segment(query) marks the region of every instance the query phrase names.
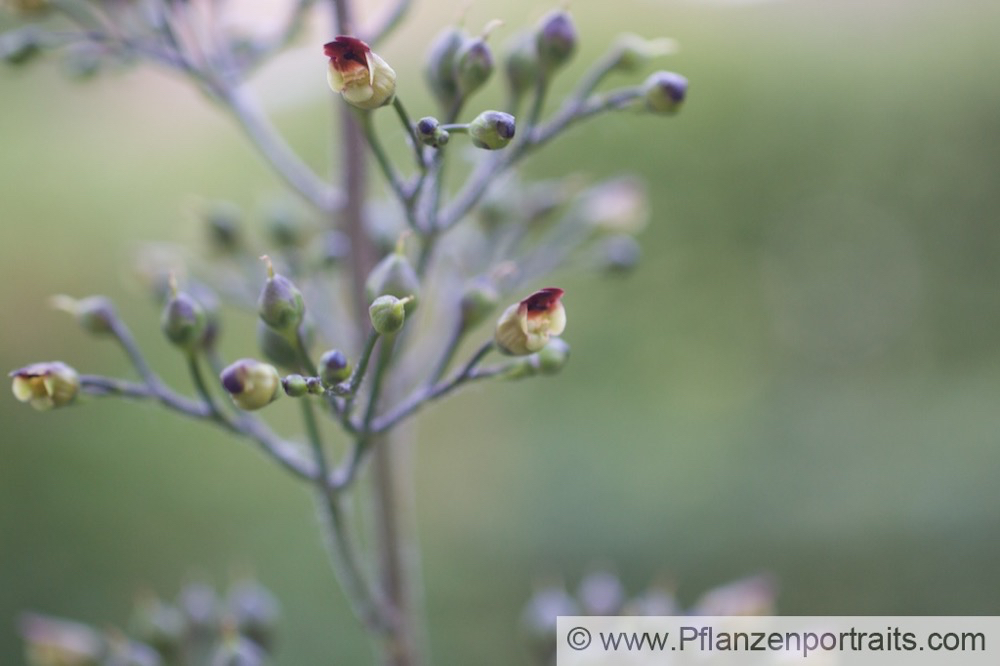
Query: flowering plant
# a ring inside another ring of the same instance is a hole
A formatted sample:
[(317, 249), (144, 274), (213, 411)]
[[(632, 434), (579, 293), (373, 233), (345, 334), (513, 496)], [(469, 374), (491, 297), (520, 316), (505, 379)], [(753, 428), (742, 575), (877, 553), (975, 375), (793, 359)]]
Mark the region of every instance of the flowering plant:
[[(672, 43), (626, 35), (593, 64), (553, 113), (545, 114), (551, 84), (577, 51), (578, 32), (567, 11), (554, 11), (514, 38), (499, 67), (488, 37), (499, 25), (492, 22), (477, 36), (456, 25), (445, 28), (430, 47), (424, 75), (440, 109), (414, 121), (403, 101), (396, 71), (375, 51), (408, 12), (409, 0), (397, 0), (382, 20), (371, 25), (357, 23), (349, 0), (330, 0), (337, 34), (322, 47), (329, 87), (340, 96), (339, 184), (328, 183), (294, 152), (243, 85), (260, 66), (296, 40), (317, 11), (314, 0), (291, 2), (287, 22), (275, 36), (247, 37), (222, 28), (202, 6), (210, 0), (133, 2), (40, 0), (6, 3), (26, 21), (1, 37), (0, 55), (16, 66), (52, 50), (73, 49), (74, 75), (90, 78), (109, 65), (149, 61), (191, 81), (213, 102), (232, 114), (263, 159), (327, 228), (311, 237), (284, 219), (277, 221), (261, 265), (245, 240), (238, 212), (221, 202), (203, 211), (218, 269), (190, 277), (175, 266), (146, 270), (147, 283), (162, 305), (161, 329), (188, 368), (193, 392), (172, 388), (152, 367), (125, 322), (105, 297), (58, 297), (54, 302), (90, 333), (112, 339), (121, 347), (136, 372), (133, 379), (83, 373), (60, 362), (36, 363), (11, 372), (14, 397), (38, 409), (60, 408), (99, 398), (139, 399), (220, 428), (256, 446), (273, 462), (314, 490), (335, 574), (383, 664), (406, 665), (423, 663), (414, 627), (415, 606), (401, 554), (405, 551), (393, 485), (397, 428), (424, 407), (474, 382), (555, 374), (568, 361), (569, 345), (561, 338), (567, 321), (562, 288), (541, 286), (552, 272), (581, 256), (602, 269), (627, 270), (637, 259), (636, 234), (649, 214), (638, 182), (619, 179), (587, 187), (572, 179), (530, 184), (517, 175), (519, 164), (572, 126), (604, 113), (628, 110), (672, 115), (684, 102), (688, 82), (678, 74), (660, 71), (635, 84), (602, 90), (609, 74), (634, 71), (672, 49)], [(206, 617), (206, 589), (187, 590), (177, 608), (155, 600), (143, 603), (135, 637), (104, 635), (82, 626), (32, 615), (23, 624), (33, 664), (256, 664), (266, 660), (275, 604), (257, 584), (247, 583), (233, 592), (228, 612)], [(228, 364), (219, 349), (223, 302), (257, 311), (259, 348)], [(367, 474), (378, 498), (371, 518), (380, 537), (378, 575), (372, 576), (359, 551), (357, 518), (346, 507)], [(298, 402), (304, 437), (279, 435), (259, 414), (278, 399)], [(500, 68), (509, 96), (504, 110), (483, 109), (464, 122), (466, 108)], [(397, 117), (411, 165), (405, 169), (386, 147), (373, 119), (377, 112)], [(368, 157), (372, 156), (386, 186), (390, 206), (376, 207), (367, 194)], [(318, 421), (325, 416), (350, 444), (343, 459), (336, 461)], [(468, 157), (471, 163), (457, 188), (445, 176), (446, 167)], [(479, 330), (503, 302), (509, 302), (490, 332)], [(475, 336), (481, 339), (462, 363), (455, 363)], [(491, 365), (485, 362), (495, 350), (503, 355)], [(463, 138), (476, 150), (462, 153)]]

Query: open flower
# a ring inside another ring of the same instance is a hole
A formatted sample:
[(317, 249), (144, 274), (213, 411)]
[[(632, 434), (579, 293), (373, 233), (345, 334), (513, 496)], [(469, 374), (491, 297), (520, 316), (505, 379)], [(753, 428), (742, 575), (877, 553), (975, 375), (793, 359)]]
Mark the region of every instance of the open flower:
[(560, 300), (564, 293), (563, 289), (550, 287), (539, 290), (518, 303), (512, 305), (503, 313), (498, 321), (495, 333), (495, 340), (500, 352), (510, 355), (522, 356), (534, 353), (545, 347), (551, 336), (561, 334), (565, 328), (566, 322), (565, 310)]
[(55, 361), (32, 364), (9, 374), (13, 378), (12, 391), (18, 400), (28, 403), (37, 410), (43, 411), (69, 404), (76, 397), (80, 384), (79, 378), (75, 370), (62, 362)]
[(327, 78), (332, 90), (341, 94), (346, 101), (356, 107), (367, 110), (375, 109), (391, 102), (395, 94), (396, 73), (385, 61), (372, 51), (366, 43), (356, 38), (345, 36), (339, 36), (324, 45), (324, 53), (329, 59)]

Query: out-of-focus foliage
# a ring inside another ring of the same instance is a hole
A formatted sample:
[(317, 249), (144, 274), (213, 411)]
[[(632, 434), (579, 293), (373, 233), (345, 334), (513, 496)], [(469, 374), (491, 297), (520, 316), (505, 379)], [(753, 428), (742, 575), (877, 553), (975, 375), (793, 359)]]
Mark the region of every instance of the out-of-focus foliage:
[[(474, 391), (422, 419), (414, 460), (434, 649), (444, 663), (523, 664), (527, 649), (517, 624), (533, 584), (525, 572), (576, 578), (596, 562), (611, 562), (631, 590), (668, 576), (683, 606), (719, 582), (767, 569), (779, 582), (778, 611), (789, 613), (997, 613), (1000, 392), (1000, 262), (997, 123), (995, 5), (977, 0), (848, 2), (801, 0), (757, 4), (633, 1), (615, 7), (575, 6), (582, 62), (600, 53), (618, 31), (677, 37), (683, 50), (669, 63), (693, 82), (684, 113), (670, 120), (624, 115), (572, 131), (529, 166), (538, 176), (561, 177), (579, 169), (605, 176), (637, 169), (649, 185), (654, 216), (641, 237), (643, 260), (627, 281), (579, 276), (566, 285), (573, 358), (559, 377)], [(233, 565), (249, 564), (283, 602), (286, 626), (276, 664), (309, 664), (331, 654), (353, 664), (366, 650), (327, 570), (309, 499), (292, 481), (234, 440), (146, 407), (104, 403), (39, 416), (10, 397), (0, 402), (0, 662), (18, 663), (22, 650), (13, 619), (26, 608), (103, 624), (125, 616), (137, 588), (173, 589), (192, 569), (222, 583)], [(81, 370), (128, 370), (110, 344), (88, 338), (44, 302), (53, 293), (113, 295), (167, 377), (185, 382), (158, 330), (157, 312), (122, 269), (137, 241), (164, 238), (193, 243), (197, 233), (177, 204), (191, 191), (253, 204), (280, 190), (223, 118), (178, 84), (149, 70), (97, 79), (85, 87), (68, 84), (52, 66), (0, 73), (0, 305), (0, 361), (10, 370), (31, 359), (59, 357)], [(279, 121), (313, 163), (323, 164), (329, 131), (323, 66), (308, 72), (296, 67), (263, 72), (262, 89), (282, 111)], [(416, 117), (433, 112), (432, 101), (416, 99), (419, 61), (448, 9), (418, 2), (414, 20), (383, 48)], [(234, 315), (225, 352), (235, 359), (253, 348), (253, 318)], [(503, 9), (518, 17), (551, 9), (522, 2)], [(496, 9), (476, 6), (468, 21), (481, 25)]]

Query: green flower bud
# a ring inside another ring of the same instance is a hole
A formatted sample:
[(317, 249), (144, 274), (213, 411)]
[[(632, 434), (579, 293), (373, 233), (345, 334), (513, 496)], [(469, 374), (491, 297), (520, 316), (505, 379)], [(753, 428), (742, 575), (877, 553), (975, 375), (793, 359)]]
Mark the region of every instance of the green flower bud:
[(75, 370), (62, 362), (54, 361), (33, 364), (12, 372), (8, 375), (13, 378), (12, 391), (19, 401), (28, 403), (37, 410), (44, 411), (70, 404), (75, 398), (79, 390), (80, 380)]
[(17, 66), (26, 64), (41, 54), (41, 32), (34, 26), (26, 26), (26, 27), (0, 34), (0, 59), (8, 65)]
[(447, 110), (451, 108), (459, 94), (455, 74), (455, 54), (466, 40), (466, 36), (462, 30), (455, 26), (451, 26), (446, 28), (437, 36), (432, 44), (428, 55), (425, 73), (429, 85), (443, 109)]
[(501, 376), (504, 379), (511, 381), (523, 379), (535, 376), (538, 372), (537, 366), (533, 363), (535, 356), (533, 355), (519, 358), (508, 365)]
[(300, 211), (296, 210), (290, 202), (284, 201), (274, 201), (267, 208), (265, 215), (265, 225), (268, 236), (275, 246), (285, 249), (302, 247), (307, 237), (308, 225)]
[(302, 397), (308, 393), (308, 386), (306, 378), (298, 374), (292, 374), (285, 377), (281, 380), (283, 390), (289, 397)]
[(411, 297), (406, 306), (406, 314), (411, 314), (416, 308), (420, 291), (419, 280), (415, 271), (404, 253), (401, 239), (397, 246), (396, 251), (389, 254), (385, 257), (373, 268), (366, 281), (366, 295), (369, 300), (373, 300), (382, 295), (388, 295), (400, 298)]
[(242, 211), (234, 204), (224, 201), (218, 201), (210, 204), (206, 211), (202, 213), (209, 244), (212, 250), (220, 254), (230, 254), (240, 249), (243, 245)]
[(677, 44), (674, 40), (666, 38), (654, 39), (645, 39), (634, 34), (628, 33), (620, 36), (615, 45), (616, 59), (614, 63), (614, 68), (620, 71), (631, 72), (639, 69), (647, 63), (651, 58), (671, 54), (677, 52)]
[(329, 386), (335, 385), (347, 379), (351, 373), (351, 367), (342, 351), (335, 349), (326, 352), (321, 356), (320, 363), (320, 377), (323, 383)]
[(519, 97), (535, 88), (540, 74), (538, 56), (536, 48), (536, 40), (528, 33), (522, 33), (515, 36), (508, 46), (508, 50), (504, 62), (504, 69), (511, 94), (515, 97)]
[(622, 234), (609, 237), (603, 240), (599, 248), (601, 265), (603, 269), (616, 274), (623, 274), (632, 271), (637, 265), (641, 256), (641, 250), (638, 242), (631, 236)]
[(483, 86), (489, 79), (495, 68), (492, 52), (486, 42), (484, 37), (466, 38), (454, 55), (454, 77), (457, 89), (460, 95), (467, 97)]
[(246, 580), (238, 583), (231, 589), (228, 599), (229, 612), (235, 621), (237, 630), (265, 650), (269, 651), (273, 648), (275, 630), (280, 613), (280, 605), (274, 596), (263, 585), (251, 580)]
[(560, 300), (565, 292), (560, 288), (545, 288), (534, 293), (523, 300), (508, 307), (498, 320), (495, 333), (495, 341), (499, 350), (504, 354), (518, 356), (525, 356), (541, 350), (549, 342), (550, 336), (556, 336), (562, 333), (566, 324), (565, 310)]
[(541, 374), (548, 375), (557, 374), (565, 365), (568, 359), (570, 350), (568, 344), (560, 338), (552, 337), (546, 346), (536, 353), (534, 358), (536, 367)]
[(484, 321), (499, 303), (499, 294), (494, 285), (488, 280), (481, 279), (472, 282), (466, 288), (462, 296), (460, 304), (460, 324), (464, 332), (468, 331)]
[(441, 128), (438, 119), (431, 117), (424, 117), (417, 122), (416, 127), (416, 134), (421, 143), (430, 147), (439, 148), (447, 144), (450, 137), (449, 133)]
[(289, 279), (275, 272), (269, 258), (265, 254), (263, 258), (267, 265), (269, 276), (261, 293), (258, 300), (258, 310), (261, 320), (277, 332), (287, 336), (293, 336), (302, 322), (305, 310), (305, 304), (301, 293)]
[(365, 42), (350, 36), (339, 36), (324, 45), (324, 54), (328, 57), (327, 81), (333, 91), (341, 94), (345, 101), (354, 106), (366, 110), (372, 110), (391, 103), (395, 95), (396, 81), (396, 73), (383, 59), (373, 52)]
[(406, 315), (405, 306), (410, 297), (400, 299), (390, 295), (384, 295), (375, 299), (369, 308), (369, 312), (372, 325), (376, 332), (383, 335), (393, 334), (402, 329)]
[[(283, 368), (294, 369), (300, 369), (301, 358), (296, 347), (290, 342), (289, 338), (275, 331), (262, 321), (258, 321), (257, 330), (257, 344), (265, 359)], [(300, 324), (298, 333), (306, 348), (310, 348), (315, 337), (315, 330), (310, 321), (305, 320)]]
[(78, 300), (64, 295), (56, 295), (51, 300), (52, 306), (74, 316), (79, 324), (85, 331), (97, 335), (108, 334), (112, 332), (112, 325), (115, 318), (114, 307), (109, 299), (102, 296), (93, 296)]
[(680, 74), (664, 71), (660, 71), (652, 74), (646, 79), (642, 86), (646, 105), (649, 110), (657, 113), (672, 114), (678, 111), (686, 98), (688, 83), (687, 79)]
[(242, 409), (250, 411), (259, 409), (269, 404), (278, 397), (281, 384), (281, 379), (277, 371), (273, 366), (248, 358), (244, 358), (233, 363), (224, 369), (220, 375), (220, 379), (225, 390), (229, 392), (234, 403)]
[(469, 125), (469, 131), (473, 144), (479, 148), (489, 150), (501, 149), (508, 145), (515, 134), (515, 118), (508, 113), (497, 111), (485, 111), (477, 116)]
[(308, 393), (316, 395), (322, 394), (324, 390), (322, 383), (320, 379), (316, 377), (309, 377), (305, 379)]
[(135, 638), (152, 647), (166, 659), (173, 660), (178, 656), (183, 646), (185, 637), (185, 618), (178, 608), (161, 600), (153, 595), (148, 595), (139, 600), (133, 612), (130, 624), (131, 632)]
[(163, 311), (161, 319), (161, 327), (167, 338), (176, 346), (186, 351), (192, 351), (203, 341), (203, 337), (206, 330), (207, 318), (205, 311), (197, 301), (189, 295), (183, 292), (175, 292), (168, 301)]
[(536, 46), (539, 63), (545, 72), (551, 72), (567, 63), (575, 52), (577, 43), (577, 31), (568, 13), (562, 10), (558, 10), (549, 14), (541, 20), (536, 33)]

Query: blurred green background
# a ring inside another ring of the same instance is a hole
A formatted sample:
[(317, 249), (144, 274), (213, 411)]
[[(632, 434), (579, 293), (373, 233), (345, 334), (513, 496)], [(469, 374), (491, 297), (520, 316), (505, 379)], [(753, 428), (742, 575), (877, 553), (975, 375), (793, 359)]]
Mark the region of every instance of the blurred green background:
[[(675, 580), (685, 604), (713, 585), (756, 572), (771, 571), (780, 583), (779, 611), (788, 614), (1000, 614), (1000, 343), (1000, 187), (1000, 96), (997, 92), (999, 4), (985, 0), (797, 0), (751, 3), (622, 0), (613, 4), (575, 2), (583, 45), (563, 87), (621, 31), (676, 37), (684, 50), (664, 63), (692, 80), (688, 105), (676, 119), (623, 114), (576, 129), (529, 164), (534, 175), (641, 173), (651, 186), (655, 215), (643, 241), (644, 263), (628, 280), (578, 275), (565, 280), (573, 361), (560, 377), (470, 390), (420, 417), (415, 459), (419, 525), (435, 664), (526, 664), (518, 617), (537, 577), (561, 573), (572, 586), (594, 564), (610, 564), (634, 593), (658, 575)], [(234, 567), (249, 567), (282, 598), (285, 611), (279, 665), (366, 663), (368, 651), (329, 574), (308, 494), (237, 440), (146, 406), (106, 402), (44, 415), (25, 408), (9, 396), (0, 401), (0, 664), (22, 663), (14, 620), (24, 608), (83, 619), (100, 626), (124, 622), (135, 591), (146, 586), (169, 596), (194, 575), (224, 585)], [(51, 293), (112, 295), (165, 375), (186, 386), (158, 330), (157, 311), (125, 277), (130, 252), (140, 240), (195, 241), (198, 230), (179, 211), (191, 194), (251, 203), (281, 190), (226, 118), (172, 77), (148, 68), (74, 85), (47, 65), (0, 73), (0, 368), (58, 357), (87, 372), (128, 373), (114, 345), (86, 337), (45, 303)], [(313, 164), (326, 165), (330, 135), (320, 69), (266, 71), (260, 85), (284, 129)], [(415, 116), (431, 112), (416, 69), (432, 34), (454, 14), (444, 3), (418, 3), (412, 19), (384, 49)], [(469, 9), (470, 27), (498, 15), (508, 21), (495, 43), (550, 7), (522, 1)]]

